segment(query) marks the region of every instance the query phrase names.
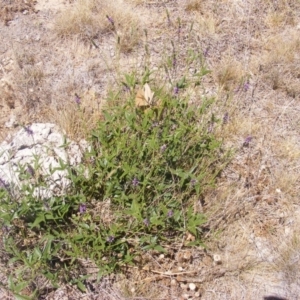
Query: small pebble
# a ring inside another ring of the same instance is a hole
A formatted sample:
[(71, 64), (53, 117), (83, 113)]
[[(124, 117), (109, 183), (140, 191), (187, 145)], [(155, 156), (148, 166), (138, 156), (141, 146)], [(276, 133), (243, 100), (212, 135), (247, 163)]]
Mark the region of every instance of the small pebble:
[(164, 259), (165, 255), (164, 257), (164, 254), (160, 254), (159, 257), (160, 260)]
[(196, 289), (196, 285), (193, 283), (189, 283), (189, 288), (191, 291), (195, 291)]
[(180, 288), (184, 290), (187, 289), (187, 284), (181, 283), (180, 286)]
[(222, 263), (221, 258), (221, 256), (217, 254), (214, 254), (213, 258), (215, 263), (217, 264), (221, 264)]

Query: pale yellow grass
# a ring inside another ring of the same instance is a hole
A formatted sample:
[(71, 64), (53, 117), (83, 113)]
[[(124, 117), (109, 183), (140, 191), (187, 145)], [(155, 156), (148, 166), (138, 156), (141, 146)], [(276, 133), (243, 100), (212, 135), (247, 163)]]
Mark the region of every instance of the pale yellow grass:
[[(218, 33), (220, 29), (220, 21), (218, 17), (219, 16), (214, 15), (212, 12), (204, 10), (204, 12), (202, 15), (197, 9), (196, 17), (197, 23), (196, 23), (201, 31), (202, 34), (206, 34), (208, 36), (213, 35)], [(187, 10), (188, 12), (190, 11), (188, 10)]]
[(243, 89), (243, 86), (246, 82), (245, 77), (246, 79), (246, 74), (241, 63), (233, 58), (229, 56), (230, 57), (224, 57), (215, 68), (213, 72), (214, 75), (215, 73), (215, 80), (218, 84), (220, 88), (220, 89), (224, 89), (228, 91), (232, 91), (240, 89)]
[(132, 7), (128, 6), (120, 0), (116, 1), (112, 1), (106, 0), (102, 1), (98, 0), (79, 0), (72, 7), (65, 10), (57, 17), (54, 27), (58, 35), (67, 37), (78, 36), (87, 41), (92, 41), (106, 34), (111, 34), (115, 35), (116, 45), (121, 52), (129, 53), (139, 44), (141, 34), (139, 17), (132, 9)]
[(294, 1), (279, 0), (281, 1), (267, 1), (268, 5), (267, 12), (265, 20), (266, 25), (271, 29), (275, 30), (286, 25), (297, 25), (296, 22), (296, 18), (294, 9), (293, 4), (297, 3)]
[(201, 12), (202, 9), (202, 5), (201, 5), (203, 1), (201, 0), (188, 0), (187, 2), (186, 0), (185, 6), (185, 10), (189, 12), (194, 12), (192, 11)]
[(94, 99), (90, 99), (88, 96), (80, 97), (81, 103), (82, 104), (78, 105), (74, 102), (63, 106), (61, 105), (59, 110), (50, 108), (47, 112), (47, 117), (54, 121), (58, 125), (59, 125), (70, 138), (74, 140), (85, 139), (97, 125), (98, 122), (102, 120), (101, 106), (97, 107), (97, 103)]

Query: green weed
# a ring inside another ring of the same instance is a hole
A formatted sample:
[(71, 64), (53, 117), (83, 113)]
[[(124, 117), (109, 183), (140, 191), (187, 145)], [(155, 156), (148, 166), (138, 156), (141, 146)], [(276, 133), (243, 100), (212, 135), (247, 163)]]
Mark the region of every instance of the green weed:
[[(67, 194), (46, 199), (34, 195), (34, 187), (28, 185), (24, 187), (22, 197), (13, 198), (6, 186), (1, 189), (0, 218), (3, 226), (7, 229), (4, 236), (4, 243), (8, 263), (12, 266), (9, 287), (20, 298), (26, 282), (30, 285), (33, 298), (42, 291), (38, 283), (44, 277), (55, 287), (60, 282), (70, 282), (77, 285), (79, 289), (85, 290), (84, 282), (88, 275), (80, 263), (81, 260), (91, 261), (99, 270), (98, 277), (108, 273), (120, 270), (127, 264), (135, 264), (135, 257), (146, 251), (166, 252), (166, 246), (179, 241), (185, 234), (190, 233), (196, 238), (193, 242), (187, 242), (185, 246), (195, 246), (203, 243), (201, 226), (206, 222), (205, 216), (193, 209), (195, 200), (199, 201), (208, 187), (213, 186), (217, 177), (228, 160), (228, 152), (221, 149), (222, 144), (210, 130), (212, 121), (217, 124), (218, 120), (212, 115), (211, 110), (214, 100), (203, 98), (200, 105), (188, 105), (188, 99), (181, 99), (178, 93), (170, 95), (161, 88), (155, 90), (155, 97), (159, 100), (159, 104), (144, 110), (137, 109), (134, 104), (134, 90), (131, 86), (127, 93), (128, 99), (124, 104), (110, 105), (103, 111), (103, 118), (92, 133), (89, 141), (92, 148), (86, 153), (83, 163), (75, 169), (60, 161), (60, 170), (67, 170), (72, 183)], [(137, 81), (127, 74), (125, 81), (133, 87)], [(126, 94), (112, 93), (114, 100)], [(44, 181), (36, 180), (36, 187)]]

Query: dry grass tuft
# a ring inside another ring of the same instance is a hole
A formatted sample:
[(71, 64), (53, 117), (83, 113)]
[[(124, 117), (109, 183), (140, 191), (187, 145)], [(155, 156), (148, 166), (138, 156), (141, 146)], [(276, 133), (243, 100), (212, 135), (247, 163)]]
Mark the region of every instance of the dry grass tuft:
[(54, 28), (57, 32), (59, 36), (67, 37), (68, 36), (78, 35), (83, 38), (93, 38), (97, 36), (99, 32), (105, 33), (105, 32), (109, 31), (110, 23), (106, 22), (105, 18), (97, 18), (95, 11), (97, 12), (95, 2), (91, 0), (82, 0), (75, 3), (73, 7), (63, 12), (57, 17), (56, 22)]
[(300, 40), (298, 32), (294, 30), (289, 30), (283, 34), (277, 34), (273, 35), (266, 40), (265, 47), (266, 51), (259, 60), (260, 65), (264, 72), (263, 76), (263, 80), (271, 86), (273, 90), (281, 89), (285, 91), (293, 97), (299, 96), (300, 88), (299, 90), (300, 66), (298, 55), (300, 48)]
[(78, 36), (82, 39), (88, 41), (101, 38), (104, 34), (114, 34), (120, 51), (124, 53), (129, 53), (140, 43), (140, 22), (132, 7), (126, 5), (120, 1), (115, 1), (85, 0), (81, 0), (75, 4), (72, 8), (65, 11), (60, 14), (56, 21), (54, 28), (58, 35), (64, 37)]
[[(101, 102), (98, 98), (96, 93), (92, 91), (88, 91), (83, 95), (77, 95), (72, 98), (74, 102), (68, 101), (62, 104), (57, 104), (56, 108), (44, 109), (47, 110), (46, 115), (63, 129), (69, 137), (75, 140), (78, 140), (86, 138), (96, 126), (98, 121), (102, 119), (101, 106)], [(79, 96), (80, 105), (76, 103), (78, 96)]]
[(30, 12), (30, 13), (35, 12), (35, 8), (34, 7), (36, 3), (36, 0), (30, 0), (26, 1), (18, 0), (13, 1), (5, 0), (0, 0), (0, 21), (3, 21), (5, 25), (8, 25), (8, 22), (12, 20), (17, 13), (21, 12), (21, 13), (26, 11), (27, 13)]
[(279, 255), (275, 262), (275, 268), (278, 272), (283, 273), (285, 278), (289, 283), (297, 281), (299, 282), (300, 278), (299, 265), (300, 267), (300, 258), (299, 254), (300, 250), (300, 244), (299, 235), (295, 232), (288, 238), (286, 242), (282, 243), (278, 250)]
[(269, 2), (267, 16), (266, 14), (265, 22), (267, 26), (271, 29), (275, 30), (287, 25), (292, 25), (292, 26), (296, 25), (296, 18), (295, 11), (293, 11), (293, 6), (296, 5), (295, 1), (289, 1), (282, 0), (274, 2), (274, 1)]
[(274, 180), (276, 183), (276, 188), (279, 192), (283, 192), (285, 194), (283, 195), (288, 195), (291, 197), (296, 197), (298, 196), (298, 192), (296, 188), (295, 187), (299, 185), (300, 176), (299, 175), (299, 166), (292, 165), (290, 168), (287, 168), (287, 173), (283, 173), (282, 171), (278, 171), (274, 172), (273, 177), (274, 175)]
[(210, 36), (213, 35), (218, 34), (220, 29), (220, 21), (218, 17), (213, 13), (209, 11), (205, 11), (205, 12), (203, 15), (199, 12), (197, 10), (196, 15), (196, 23), (199, 27), (199, 31), (200, 31), (202, 35)]
[(246, 75), (241, 63), (240, 62), (235, 60), (235, 59), (224, 57), (220, 62), (219, 64), (214, 71), (214, 72), (216, 79), (215, 79), (220, 88), (225, 90), (227, 91), (231, 90), (232, 91), (235, 89), (239, 89), (239, 86), (244, 84), (243, 79)]
[(3, 82), (1, 82), (0, 88), (1, 98), (3, 105), (6, 105), (11, 109), (15, 108), (15, 98), (13, 86), (9, 83), (5, 81)]
[(203, 9), (202, 4), (202, 0), (189, 0), (185, 5), (185, 9), (187, 12), (191, 12), (195, 11), (199, 12)]

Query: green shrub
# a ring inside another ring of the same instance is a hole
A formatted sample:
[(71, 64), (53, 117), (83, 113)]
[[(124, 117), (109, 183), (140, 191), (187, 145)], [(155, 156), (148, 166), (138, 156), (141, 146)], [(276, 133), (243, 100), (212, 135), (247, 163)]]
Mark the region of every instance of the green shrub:
[(195, 201), (199, 201), (208, 187), (213, 186), (218, 175), (228, 159), (228, 152), (222, 152), (221, 143), (209, 129), (212, 119), (210, 108), (214, 99), (203, 99), (200, 106), (188, 105), (187, 100), (166, 94), (161, 90), (156, 90), (156, 97), (160, 99), (160, 105), (143, 110), (136, 109), (133, 102), (134, 94), (125, 104), (107, 108), (103, 113), (104, 117), (91, 135), (90, 142), (91, 147), (82, 165), (75, 169), (61, 162), (61, 169), (68, 169), (73, 185), (67, 195), (44, 200), (33, 198), (33, 188), (26, 187), (22, 199), (12, 199), (7, 191), (0, 189), (1, 197), (1, 208), (0, 217), (4, 226), (8, 229), (4, 236), (5, 252), (8, 256), (6, 262), (13, 266), (8, 286), (18, 296), (29, 281), (35, 296), (41, 289), (37, 283), (41, 275), (51, 281), (54, 286), (60, 282), (65, 281), (77, 284), (80, 289), (85, 290), (83, 282), (87, 275), (81, 265), (82, 260), (89, 261), (99, 268), (99, 276), (116, 270), (126, 264), (135, 264), (135, 256), (149, 250), (165, 252), (165, 246), (176, 242), (189, 232), (196, 239), (185, 246), (201, 245), (201, 225), (206, 222), (205, 216), (194, 210)]

